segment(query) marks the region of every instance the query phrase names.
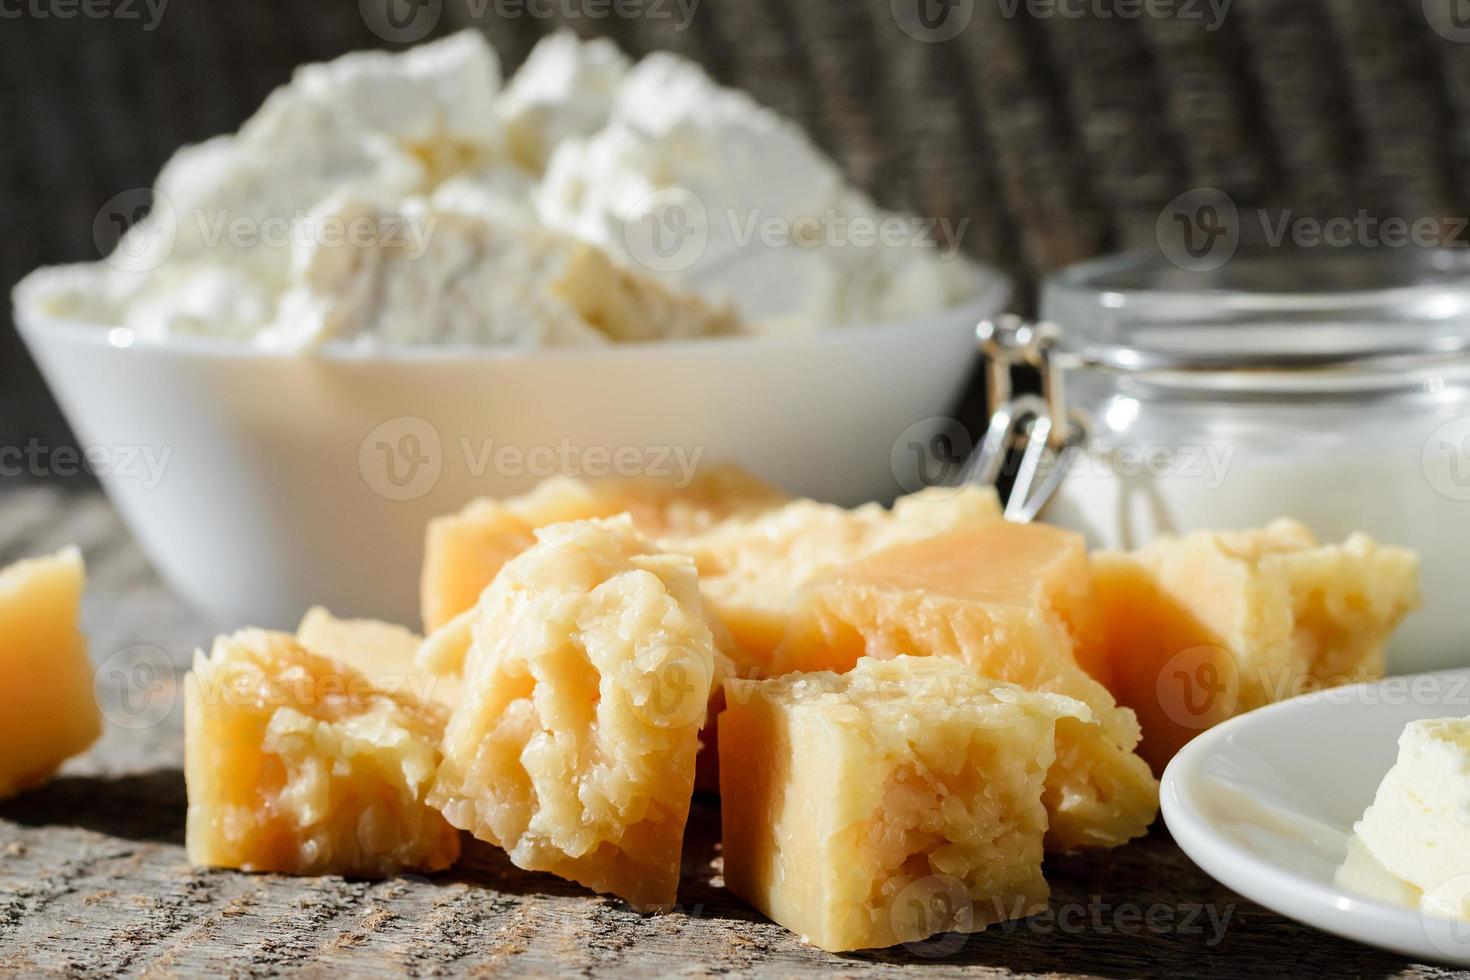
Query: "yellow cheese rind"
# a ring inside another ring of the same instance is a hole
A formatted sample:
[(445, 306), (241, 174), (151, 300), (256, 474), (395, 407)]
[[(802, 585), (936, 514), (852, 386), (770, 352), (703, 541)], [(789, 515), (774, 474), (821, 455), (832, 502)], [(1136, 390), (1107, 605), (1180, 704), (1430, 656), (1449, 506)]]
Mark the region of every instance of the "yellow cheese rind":
[(537, 531), (538, 544), (505, 565), (480, 600), (464, 665), (464, 695), (444, 734), (444, 760), (429, 800), (455, 825), (505, 849), (517, 866), (554, 873), (650, 910), (671, 908), (676, 896), (683, 834), (695, 778), (695, 754), (716, 667), (712, 637), (701, 611), (696, 572), (690, 559), (656, 552), (626, 517), (560, 524)]
[(1136, 710), (1144, 729), (1143, 753), (1159, 771), (1193, 735), (1236, 714), (1315, 689), (1379, 678), (1384, 672), (1384, 645), (1392, 629), (1420, 602), (1416, 555), (1407, 549), (1379, 545), (1366, 535), (1355, 534), (1339, 545), (1321, 545), (1304, 524), (1282, 519), (1260, 529), (1226, 532), (1204, 531), (1160, 539), (1133, 553), (1102, 552), (1093, 556), (1093, 569), (1106, 636), (1108, 683), (1120, 701)]
[(189, 801), (185, 842), (191, 864), (308, 875), (389, 876), (405, 871), (436, 871), (449, 867), (459, 854), (459, 834), (424, 800), (439, 764), (438, 744), (445, 721), (441, 708), (379, 689), (368, 675), (307, 651), (289, 635), (248, 629), (216, 640), (209, 658), (197, 652), (192, 673), (185, 679), (185, 772)]
[(700, 473), (684, 488), (674, 481), (654, 478), (613, 478), (584, 480), (562, 477), (550, 478), (525, 495), (504, 500), (480, 499), (453, 514), (429, 522), (421, 590), (422, 611), (426, 632), (433, 633), (473, 606), (503, 564), (535, 543), (534, 529), (556, 523), (630, 513), (641, 532), (650, 536), (696, 534), (731, 516), (761, 511), (785, 500), (785, 496), (769, 485), (735, 468), (716, 468)]
[(1041, 798), (1045, 775), (1053, 762), (1056, 720), (1088, 715), (1081, 703), (987, 680), (967, 665), (949, 658), (899, 658), (888, 660), (861, 659), (848, 674), (814, 673), (756, 681), (729, 679), (719, 731), (724, 874), (727, 888), (822, 950), (843, 951), (917, 941), (942, 931), (974, 932), (1003, 919), (1030, 915), (1044, 907), (1048, 892), (1041, 868), (1047, 817)]
[(85, 583), (84, 559), (76, 548), (68, 548), (52, 556), (21, 561), (0, 570), (0, 718), (0, 800), (46, 782), (65, 760), (86, 750), (101, 733), (101, 718), (94, 692), (94, 676), (79, 623), (80, 603)]
[(1091, 589), (1085, 548), (1079, 535), (1053, 528), (996, 521), (976, 525), (884, 551), (835, 572), (802, 591), (799, 609), (775, 658), (778, 670), (848, 670), (862, 656), (890, 658), (901, 654), (960, 658), (987, 676), (1032, 690), (1070, 696), (1090, 706), (1091, 720), (1065, 719), (1057, 725), (1056, 763), (1047, 778), (1046, 800), (1050, 815), (1048, 846), (1056, 850), (1116, 846), (1145, 833), (1158, 813), (1158, 784), (1135, 750), (1141, 736), (1136, 718), (1076, 661), (1073, 624), (1090, 622)]

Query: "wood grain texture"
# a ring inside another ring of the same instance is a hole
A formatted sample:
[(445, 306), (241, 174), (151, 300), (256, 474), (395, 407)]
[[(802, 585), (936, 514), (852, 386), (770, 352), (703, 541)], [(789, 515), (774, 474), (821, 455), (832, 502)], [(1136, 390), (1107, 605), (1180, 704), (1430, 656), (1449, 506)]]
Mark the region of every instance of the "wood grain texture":
[(1048, 875), (1054, 890), (1050, 913), (969, 936), (947, 936), (889, 951), (836, 956), (813, 950), (724, 891), (718, 873), (719, 808), (708, 799), (696, 802), (686, 845), (679, 909), (663, 917), (646, 917), (553, 877), (518, 870), (495, 848), (471, 841), (462, 864), (446, 874), (375, 882), (246, 874), (189, 868), (182, 845), (185, 809), (179, 681), (195, 646), (208, 641), (210, 631), (180, 607), (151, 573), (102, 496), (36, 488), (4, 491), (0, 498), (0, 562), (77, 542), (87, 554), (92, 575), (85, 613), (107, 726), (103, 739), (48, 786), (0, 805), (0, 976), (430, 976), (472, 973), (512, 976), (959, 976), (1199, 977), (1291, 976), (1433, 977), (1447, 974), (1302, 928), (1231, 894), (1197, 870), (1162, 831), (1116, 852), (1049, 859)]

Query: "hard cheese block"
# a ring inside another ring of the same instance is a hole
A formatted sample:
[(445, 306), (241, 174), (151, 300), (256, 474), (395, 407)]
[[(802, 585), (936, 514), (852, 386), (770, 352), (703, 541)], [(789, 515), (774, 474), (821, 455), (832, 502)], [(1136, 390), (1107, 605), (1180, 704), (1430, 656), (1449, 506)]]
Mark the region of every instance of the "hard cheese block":
[(193, 864), (285, 873), (387, 876), (404, 871), (437, 871), (452, 865), (459, 852), (458, 833), (424, 800), (439, 764), (438, 744), (445, 719), (439, 708), (380, 690), (366, 674), (311, 653), (286, 634), (249, 630), (218, 639), (208, 659), (199, 652), (185, 684), (185, 772), (188, 790), (187, 850)]
[(417, 634), (400, 625), (366, 619), (338, 619), (323, 607), (312, 607), (297, 628), (296, 640), (311, 652), (346, 665), (369, 676), (377, 687), (386, 692), (408, 695), (421, 702), (436, 700), (450, 707), (458, 700), (458, 685), (454, 678), (437, 676), (418, 666), (417, 655), (424, 642)]
[(94, 680), (85, 640), (79, 628), (79, 608), (85, 580), (83, 559), (74, 547), (53, 556), (19, 562), (0, 570), (0, 665), (4, 679), (0, 686), (0, 799), (36, 786), (47, 780), (66, 759), (87, 749), (101, 732), (101, 720), (93, 689)]
[(1321, 545), (1303, 524), (1281, 519), (1259, 530), (1196, 533), (1162, 538), (1132, 553), (1097, 553), (1092, 562), (1105, 633), (1108, 664), (1104, 675), (1118, 700), (1136, 711), (1144, 729), (1143, 753), (1158, 771), (1195, 734), (1233, 715), (1310, 690), (1379, 677), (1384, 672), (1383, 645), (1395, 625), (1419, 603), (1416, 556), (1407, 549), (1380, 546), (1363, 534), (1353, 535), (1340, 545)]
[(712, 636), (701, 612), (696, 572), (690, 559), (656, 552), (626, 518), (559, 524), (537, 532), (538, 544), (507, 563), (479, 602), (464, 672), (464, 696), (451, 718), (443, 740), (444, 760), (430, 799), (453, 824), (505, 849), (518, 867), (552, 872), (647, 909), (668, 908), (676, 898), (683, 834), (694, 782), (695, 756), (715, 666)]
[(1446, 916), (1470, 919), (1470, 718), (1448, 718), (1410, 722), (1401, 735), (1396, 763), (1381, 783), (1374, 801), (1354, 828), (1367, 850), (1383, 868), (1421, 893), (1420, 903), (1425, 910)]
[(526, 495), (504, 500), (479, 499), (457, 513), (433, 520), (428, 527), (421, 593), (424, 629), (435, 633), (457, 615), (471, 609), (504, 563), (534, 544), (534, 529), (555, 523), (630, 513), (641, 532), (651, 536), (696, 534), (733, 515), (756, 512), (781, 503), (784, 494), (736, 468), (718, 468), (697, 475), (683, 488), (676, 481), (648, 478), (581, 480), (559, 477), (548, 480)]
[(1029, 915), (1044, 908), (1049, 891), (1041, 873), (1047, 814), (1041, 800), (1045, 775), (1053, 762), (1057, 720), (1085, 718), (1087, 707), (1067, 697), (1032, 693), (985, 679), (969, 665), (948, 658), (902, 657), (891, 660), (862, 659), (847, 674), (817, 673), (755, 681), (730, 679), (720, 726), (724, 878), (729, 889), (821, 949), (837, 951), (894, 945), (946, 931), (974, 932), (996, 921)]
[(723, 625), (733, 642), (731, 654), (742, 677), (763, 676), (772, 672), (772, 657), (786, 632), (802, 587), (827, 573), (889, 547), (919, 540), (959, 527), (1000, 521), (999, 503), (990, 488), (967, 487), (962, 489), (929, 490), (898, 499), (891, 511), (873, 503), (852, 510), (801, 499), (751, 517), (728, 520), (698, 535), (670, 535), (661, 542), (668, 549), (695, 557), (708, 612)]
[(1057, 725), (1057, 760), (1047, 778), (1045, 799), (1050, 815), (1049, 846), (1059, 849), (1118, 845), (1145, 832), (1157, 813), (1158, 787), (1145, 762), (1133, 752), (1141, 734), (1134, 716), (1080, 666), (1075, 654), (1078, 634), (1094, 630), (1091, 584), (1084, 544), (1078, 535), (1050, 527), (993, 521), (884, 551), (833, 573), (802, 591), (798, 613), (775, 660), (781, 671), (848, 670), (862, 656), (936, 655), (962, 659), (986, 675), (1033, 690), (1070, 696), (1090, 706), (1091, 719), (1066, 718)]

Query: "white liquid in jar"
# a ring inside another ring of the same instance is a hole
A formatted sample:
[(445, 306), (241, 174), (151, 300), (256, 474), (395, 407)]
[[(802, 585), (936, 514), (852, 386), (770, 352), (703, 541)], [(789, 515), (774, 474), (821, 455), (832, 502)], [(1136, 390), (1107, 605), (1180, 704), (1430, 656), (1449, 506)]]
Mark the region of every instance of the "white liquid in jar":
[(1424, 605), (1405, 619), (1388, 643), (1388, 670), (1395, 675), (1470, 665), (1470, 416), (1445, 421), (1442, 417), (1355, 433), (1350, 444), (1324, 453), (1322, 446), (1249, 445), (1239, 438), (1208, 440), (1211, 445), (1165, 450), (1080, 454), (1043, 519), (1084, 533), (1092, 547), (1132, 549), (1160, 534), (1256, 527), (1279, 517), (1293, 517), (1308, 525), (1324, 543), (1340, 541), (1359, 530), (1382, 543), (1410, 547), (1419, 553)]

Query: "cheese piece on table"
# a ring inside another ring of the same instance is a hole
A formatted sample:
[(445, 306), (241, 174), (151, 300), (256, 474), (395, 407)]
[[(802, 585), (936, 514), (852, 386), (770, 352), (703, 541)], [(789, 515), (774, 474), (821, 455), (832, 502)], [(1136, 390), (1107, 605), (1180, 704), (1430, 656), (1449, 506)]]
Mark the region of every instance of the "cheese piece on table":
[(505, 565), (479, 603), (464, 672), (464, 696), (451, 718), (443, 740), (444, 760), (429, 800), (455, 825), (505, 849), (517, 867), (553, 872), (646, 909), (668, 908), (676, 899), (683, 834), (693, 789), (695, 756), (714, 672), (713, 641), (702, 614), (694, 564), (686, 557), (657, 553), (624, 517), (559, 524), (537, 531), (537, 544)]
[(996, 921), (1033, 914), (1045, 907), (1049, 891), (1041, 873), (1047, 814), (1042, 799), (1044, 777), (1054, 761), (1056, 721), (1086, 717), (1082, 703), (988, 680), (962, 661), (933, 657), (902, 657), (891, 660), (862, 659), (848, 674), (816, 673), (754, 681), (730, 679), (720, 726), (724, 876), (727, 888), (821, 949), (840, 951), (914, 942), (943, 931), (975, 932)]
[(439, 763), (438, 744), (444, 724), (443, 709), (379, 689), (366, 674), (309, 652), (287, 634), (248, 630), (217, 639), (208, 659), (200, 651), (185, 684), (185, 773), (188, 790), (187, 847), (191, 863), (253, 871), (381, 877), (405, 871), (436, 871), (449, 867), (459, 855), (458, 833), (424, 800)]
[(1354, 829), (1373, 858), (1393, 875), (1422, 891), (1421, 908), (1445, 916), (1470, 919), (1470, 718), (1447, 718), (1411, 722), (1400, 735), (1397, 761), (1381, 783), (1374, 800)]
[(891, 511), (873, 503), (850, 510), (809, 500), (799, 500), (751, 517), (728, 520), (699, 535), (669, 535), (660, 542), (672, 551), (695, 556), (708, 612), (727, 629), (734, 643), (733, 654), (742, 677), (763, 676), (771, 672), (773, 654), (785, 634), (802, 587), (833, 570), (894, 545), (920, 540), (959, 527), (1000, 521), (1000, 507), (992, 489), (967, 487), (928, 490), (898, 499)]
[(1323, 545), (1298, 521), (1280, 520), (1260, 529), (1229, 532), (1196, 532), (1180, 537), (1164, 537), (1132, 553), (1099, 553), (1092, 558), (1108, 656), (1107, 681), (1120, 702), (1136, 710), (1144, 730), (1143, 754), (1159, 771), (1192, 736), (1233, 715), (1314, 689), (1382, 677), (1384, 643), (1395, 625), (1419, 603), (1416, 555), (1407, 549), (1381, 546), (1357, 533), (1340, 545)]
[(457, 683), (453, 678), (435, 676), (417, 665), (416, 657), (424, 642), (422, 637), (399, 625), (368, 619), (338, 619), (323, 607), (312, 607), (297, 628), (296, 640), (311, 652), (346, 665), (369, 676), (380, 690), (409, 695), (420, 701), (438, 700), (448, 706), (455, 704), (458, 696)]
[(101, 719), (95, 698), (93, 672), (79, 625), (79, 606), (86, 578), (80, 551), (68, 548), (51, 557), (21, 561), (0, 570), (0, 705), (0, 799), (44, 783), (65, 760), (87, 749), (101, 732)]
[(1059, 849), (1117, 845), (1145, 833), (1158, 811), (1158, 786), (1145, 762), (1133, 752), (1140, 738), (1137, 721), (1076, 660), (1074, 631), (1090, 624), (1092, 597), (1087, 558), (1081, 536), (1051, 527), (993, 521), (884, 551), (837, 571), (802, 591), (801, 607), (776, 658), (779, 670), (848, 670), (861, 656), (938, 655), (962, 659), (988, 676), (1033, 690), (1070, 696), (1090, 706), (1092, 720), (1064, 719), (1057, 726), (1057, 761), (1048, 777), (1045, 799), (1050, 815), (1049, 846)]
[(421, 590), (424, 626), (431, 634), (447, 624), (453, 617), (472, 608), (503, 564), (534, 544), (534, 529), (555, 523), (630, 513), (641, 532), (652, 537), (694, 534), (735, 515), (760, 511), (781, 503), (786, 497), (779, 491), (736, 468), (717, 468), (698, 473), (688, 485), (680, 488), (674, 481), (654, 478), (612, 478), (584, 480), (562, 477), (551, 478), (526, 495), (502, 500), (480, 499), (456, 513), (429, 522)]

